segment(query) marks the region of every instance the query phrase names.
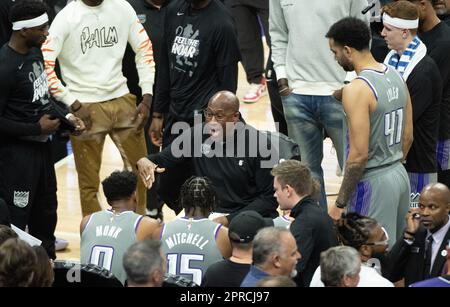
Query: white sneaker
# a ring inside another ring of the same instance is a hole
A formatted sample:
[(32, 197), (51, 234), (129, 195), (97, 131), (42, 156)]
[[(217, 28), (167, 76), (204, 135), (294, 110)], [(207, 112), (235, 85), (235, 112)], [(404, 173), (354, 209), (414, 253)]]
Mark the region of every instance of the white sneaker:
[(248, 103), (252, 103), (256, 102), (263, 96), (267, 95), (267, 91), (265, 79), (261, 79), (261, 83), (257, 84), (251, 83), (248, 91), (243, 98), (243, 102)]
[(64, 250), (68, 247), (69, 243), (67, 240), (60, 238), (56, 238), (55, 243), (55, 251), (60, 251)]

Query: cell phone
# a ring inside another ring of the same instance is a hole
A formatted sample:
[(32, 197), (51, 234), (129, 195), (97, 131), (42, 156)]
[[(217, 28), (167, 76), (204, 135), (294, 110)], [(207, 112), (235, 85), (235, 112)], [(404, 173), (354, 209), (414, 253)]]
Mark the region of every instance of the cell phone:
[(418, 213), (414, 213), (412, 217), (414, 218), (412, 219), (420, 219), (421, 217), (422, 216)]

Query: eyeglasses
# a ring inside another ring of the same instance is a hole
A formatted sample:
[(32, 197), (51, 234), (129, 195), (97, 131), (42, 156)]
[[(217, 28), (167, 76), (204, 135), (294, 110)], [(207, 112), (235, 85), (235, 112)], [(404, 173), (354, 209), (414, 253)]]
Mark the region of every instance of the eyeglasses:
[(368, 243), (363, 244), (365, 245), (382, 246), (388, 246), (389, 236), (387, 232), (384, 227), (381, 227), (384, 233), (385, 240), (376, 242)]
[(203, 110), (203, 112), (206, 119), (210, 120), (211, 119), (214, 117), (215, 117), (217, 121), (220, 121), (225, 119), (226, 117), (236, 113), (237, 112), (227, 113), (229, 114), (219, 112), (215, 113), (208, 109)]

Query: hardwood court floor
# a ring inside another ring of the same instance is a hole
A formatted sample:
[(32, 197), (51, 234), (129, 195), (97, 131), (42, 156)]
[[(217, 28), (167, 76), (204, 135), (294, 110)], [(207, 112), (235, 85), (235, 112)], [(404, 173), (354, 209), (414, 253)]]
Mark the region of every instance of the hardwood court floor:
[[(69, 247), (65, 250), (57, 253), (57, 259), (64, 259), (79, 260), (80, 254), (80, 243), (79, 226), (81, 219), (81, 212), (79, 199), (77, 175), (72, 154), (60, 162), (55, 166), (58, 183), (58, 222), (56, 232), (56, 236), (69, 241)], [(241, 103), (240, 111), (248, 123), (258, 129), (274, 131), (275, 127), (272, 116), (268, 96), (265, 96), (257, 102), (252, 104)], [(324, 170), (327, 194), (333, 194), (337, 193), (342, 179), (335, 174), (337, 163), (334, 151), (332, 148), (331, 141), (327, 139), (324, 146), (324, 160), (322, 165)], [(108, 137), (103, 150), (103, 160), (100, 175), (101, 180), (108, 176), (113, 170), (119, 170), (123, 168), (123, 164), (118, 151), (115, 147), (111, 140)], [(248, 86), (241, 66), (239, 78), (239, 82), (238, 97), (241, 99), (245, 93)], [(169, 221), (173, 219), (174, 215), (172, 211), (164, 206), (164, 211), (165, 221)], [(108, 207), (100, 187), (99, 196), (100, 201), (104, 209)], [(335, 200), (335, 196), (329, 196), (328, 200), (329, 204)]]

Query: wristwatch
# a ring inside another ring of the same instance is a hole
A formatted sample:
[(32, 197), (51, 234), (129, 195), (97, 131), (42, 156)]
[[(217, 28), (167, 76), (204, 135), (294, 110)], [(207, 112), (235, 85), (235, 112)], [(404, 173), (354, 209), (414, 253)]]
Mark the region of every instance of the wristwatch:
[(340, 209), (344, 209), (346, 206), (346, 204), (345, 203), (341, 203), (336, 200), (335, 202), (335, 206)]

